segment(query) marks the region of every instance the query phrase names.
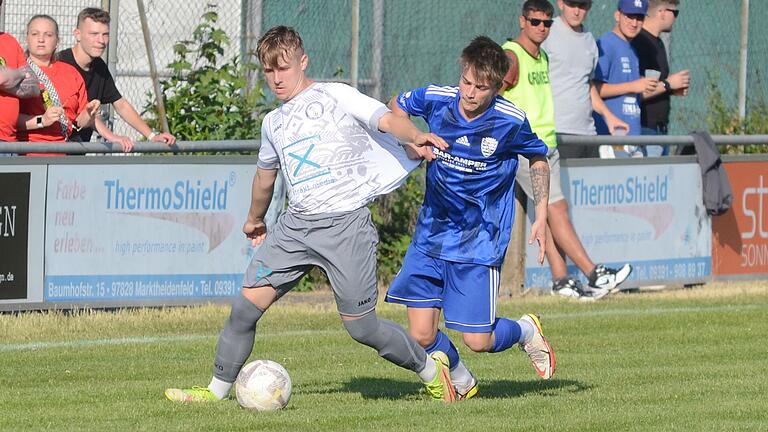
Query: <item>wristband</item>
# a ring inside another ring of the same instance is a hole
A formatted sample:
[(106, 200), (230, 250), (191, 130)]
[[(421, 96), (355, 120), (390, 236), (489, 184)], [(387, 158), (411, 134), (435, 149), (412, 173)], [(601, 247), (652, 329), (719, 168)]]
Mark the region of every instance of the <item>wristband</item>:
[(157, 132), (153, 131), (147, 136), (147, 139), (151, 141), (156, 135), (157, 137)]
[(671, 93), (672, 91), (670, 83), (665, 79), (661, 81), (665, 89), (666, 94), (667, 93)]

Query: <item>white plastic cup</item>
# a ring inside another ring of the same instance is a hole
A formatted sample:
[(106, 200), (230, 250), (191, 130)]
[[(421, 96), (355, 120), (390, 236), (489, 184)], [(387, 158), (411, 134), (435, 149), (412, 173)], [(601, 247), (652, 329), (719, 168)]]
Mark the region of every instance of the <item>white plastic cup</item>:
[(647, 78), (656, 78), (656, 79), (660, 78), (661, 72), (657, 70), (650, 69), (646, 69), (644, 72), (644, 76)]
[(616, 136), (626, 136), (628, 133), (628, 129), (625, 128), (621, 126), (619, 126), (615, 128), (614, 129), (613, 135)]

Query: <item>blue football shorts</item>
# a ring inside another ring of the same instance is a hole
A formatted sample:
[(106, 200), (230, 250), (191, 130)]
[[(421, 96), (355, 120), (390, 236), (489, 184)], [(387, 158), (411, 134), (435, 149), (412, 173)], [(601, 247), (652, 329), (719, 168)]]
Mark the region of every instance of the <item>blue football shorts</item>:
[(385, 301), (391, 303), (403, 304), (409, 307), (442, 309), (446, 327), (462, 332), (475, 333), (485, 333), (492, 332), (496, 316), (496, 303), (500, 281), (500, 267), (477, 264), (452, 262), (430, 257), (410, 245), (405, 256), (403, 266), (388, 290)]

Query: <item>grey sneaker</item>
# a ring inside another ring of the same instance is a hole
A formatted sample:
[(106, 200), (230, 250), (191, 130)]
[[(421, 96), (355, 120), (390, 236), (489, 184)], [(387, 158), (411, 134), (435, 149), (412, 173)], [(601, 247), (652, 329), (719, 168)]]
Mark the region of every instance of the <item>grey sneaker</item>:
[(549, 343), (543, 335), (539, 318), (536, 314), (527, 314), (520, 318), (521, 321), (526, 321), (532, 325), (534, 329), (534, 334), (529, 342), (520, 344), (520, 349), (528, 355), (537, 373), (544, 379), (549, 379), (554, 375), (556, 362), (555, 355)]
[(589, 275), (589, 286), (598, 289), (607, 291), (607, 293), (613, 293), (619, 291), (618, 286), (628, 278), (632, 271), (632, 266), (629, 264), (625, 264), (619, 269), (615, 269), (606, 267), (602, 264), (598, 264)]
[(582, 285), (580, 281), (572, 277), (569, 276), (564, 278), (553, 280), (552, 285), (552, 293), (560, 295), (565, 297), (577, 299), (581, 301), (593, 301), (598, 300), (608, 294), (609, 290), (595, 289), (597, 290), (585, 289)]

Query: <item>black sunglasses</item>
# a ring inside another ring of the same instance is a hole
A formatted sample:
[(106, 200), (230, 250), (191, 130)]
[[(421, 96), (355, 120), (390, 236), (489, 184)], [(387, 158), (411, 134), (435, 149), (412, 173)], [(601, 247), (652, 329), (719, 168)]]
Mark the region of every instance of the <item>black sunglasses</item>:
[(666, 8), (667, 11), (672, 12), (675, 18), (677, 18), (680, 12), (678, 9), (674, 9)]
[(553, 24), (554, 20), (553, 19), (549, 19), (543, 20), (541, 19), (524, 17), (532, 26), (537, 27), (541, 24), (543, 23), (545, 28), (550, 28)]

